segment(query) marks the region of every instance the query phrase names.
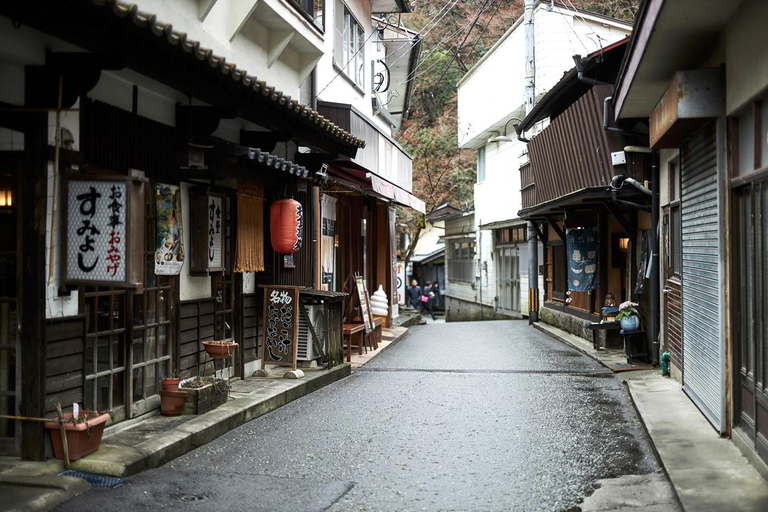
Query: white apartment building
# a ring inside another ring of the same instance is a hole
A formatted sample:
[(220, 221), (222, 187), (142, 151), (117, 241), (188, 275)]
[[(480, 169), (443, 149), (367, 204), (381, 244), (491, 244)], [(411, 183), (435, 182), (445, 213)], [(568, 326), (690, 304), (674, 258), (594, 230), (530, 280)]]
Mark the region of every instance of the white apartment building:
[[(459, 82), (458, 97), (458, 139), (461, 149), (477, 149), (477, 182), (474, 189), (475, 273), (473, 281), (451, 281), (450, 271), (447, 277), (446, 292), (447, 319), (451, 317), (448, 308), (457, 301), (466, 302), (466, 297), (476, 296), (474, 309), (463, 303), (464, 318), (479, 316), (482, 308), (484, 319), (497, 314), (515, 316), (528, 313), (528, 249), (526, 223), (516, 217), (521, 205), (521, 183), (519, 169), (528, 160), (526, 143), (518, 140), (514, 127), (526, 116), (525, 93), (526, 65), (525, 28), (522, 16)], [(546, 1), (537, 1), (533, 12), (534, 34), (534, 70), (535, 98), (541, 98), (574, 64), (573, 55), (586, 55), (628, 36), (632, 26), (616, 20)], [(541, 276), (539, 280), (540, 298), (544, 297), (544, 284)], [(539, 244), (539, 265), (543, 264), (543, 251)], [(446, 246), (447, 260), (451, 257), (450, 247)]]

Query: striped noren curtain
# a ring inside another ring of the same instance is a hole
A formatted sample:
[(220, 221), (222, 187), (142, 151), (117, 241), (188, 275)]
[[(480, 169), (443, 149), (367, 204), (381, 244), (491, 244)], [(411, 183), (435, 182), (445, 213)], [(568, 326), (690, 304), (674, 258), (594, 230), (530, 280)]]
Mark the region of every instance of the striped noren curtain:
[(265, 270), (264, 261), (264, 222), (263, 215), (264, 193), (262, 186), (248, 183), (237, 183), (237, 231), (235, 265), (235, 272), (260, 272)]

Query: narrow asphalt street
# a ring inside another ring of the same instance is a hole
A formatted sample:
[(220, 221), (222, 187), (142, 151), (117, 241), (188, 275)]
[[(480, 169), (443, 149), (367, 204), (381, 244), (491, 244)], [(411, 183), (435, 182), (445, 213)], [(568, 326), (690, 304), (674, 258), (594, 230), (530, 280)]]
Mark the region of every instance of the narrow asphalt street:
[(663, 479), (641, 427), (617, 378), (598, 363), (533, 329), (523, 321), (432, 324), (412, 328), (409, 336), (348, 378), (269, 413), (160, 468), (129, 478), (118, 490), (94, 489), (58, 507), (63, 511), (160, 509), (164, 510), (371, 511), (400, 510), (578, 511), (581, 500), (599, 487), (597, 480), (646, 474)]

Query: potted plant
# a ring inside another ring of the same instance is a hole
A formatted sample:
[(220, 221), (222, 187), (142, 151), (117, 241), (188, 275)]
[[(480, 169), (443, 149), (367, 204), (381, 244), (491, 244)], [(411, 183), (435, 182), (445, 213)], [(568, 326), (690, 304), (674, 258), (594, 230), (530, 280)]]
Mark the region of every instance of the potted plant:
[[(85, 409), (79, 411), (78, 417), (74, 417), (72, 413), (64, 414), (64, 421), (70, 461), (74, 461), (98, 450), (106, 422), (112, 418), (112, 412), (100, 412), (93, 410)], [(64, 454), (60, 426), (57, 421), (45, 422), (45, 427), (50, 429), (55, 458), (64, 460)]]
[(216, 359), (230, 357), (234, 352), (239, 343), (229, 340), (223, 340), (221, 341), (203, 341), (202, 343), (207, 353), (211, 358)]
[(627, 331), (635, 331), (639, 329), (640, 325), (640, 320), (639, 313), (637, 309), (638, 303), (627, 301), (619, 304), (619, 312), (615, 319), (620, 321), (622, 330)]
[(178, 391), (179, 387), (180, 379), (178, 372), (173, 372), (168, 376), (162, 378), (162, 384), (164, 389), (168, 391)]

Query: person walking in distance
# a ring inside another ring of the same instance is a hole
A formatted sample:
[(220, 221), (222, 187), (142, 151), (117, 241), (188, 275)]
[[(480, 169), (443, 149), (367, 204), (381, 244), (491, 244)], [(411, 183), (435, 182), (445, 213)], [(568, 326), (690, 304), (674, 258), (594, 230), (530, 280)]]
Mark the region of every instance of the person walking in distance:
[(411, 286), (407, 289), (410, 303), (413, 308), (417, 310), (420, 308), (422, 295), (423, 295), (421, 287), (418, 285), (418, 281), (414, 278), (411, 282)]
[(433, 312), (432, 307), (434, 303), (436, 297), (432, 287), (431, 283), (427, 282), (425, 286), (421, 300), (421, 305), (420, 314), (426, 310), (430, 315), (433, 321), (437, 319), (436, 318)]

